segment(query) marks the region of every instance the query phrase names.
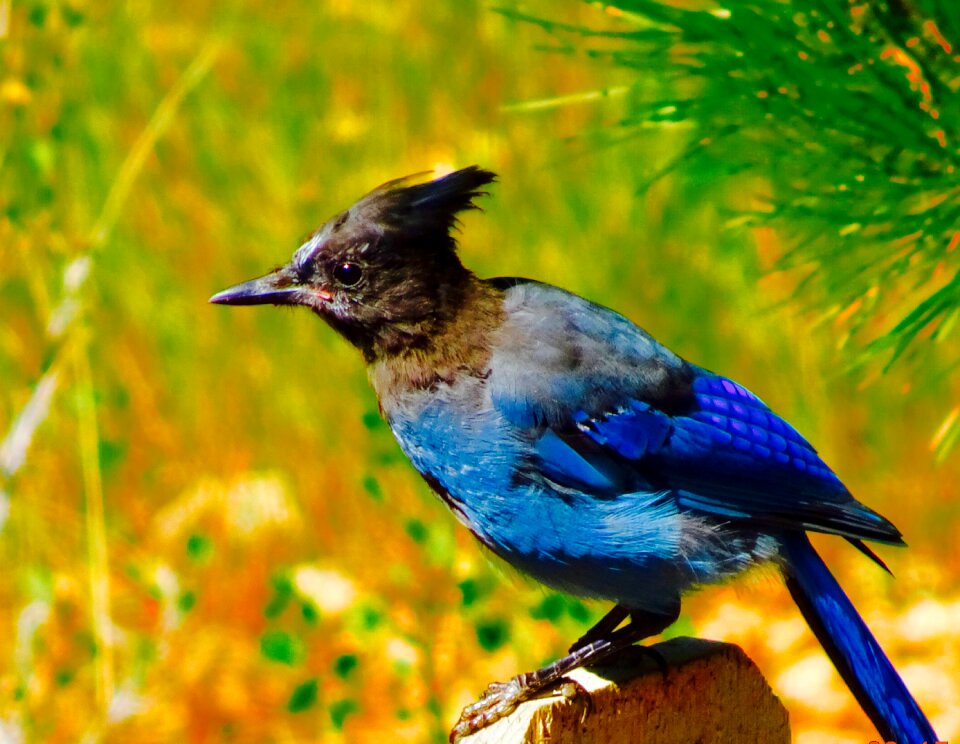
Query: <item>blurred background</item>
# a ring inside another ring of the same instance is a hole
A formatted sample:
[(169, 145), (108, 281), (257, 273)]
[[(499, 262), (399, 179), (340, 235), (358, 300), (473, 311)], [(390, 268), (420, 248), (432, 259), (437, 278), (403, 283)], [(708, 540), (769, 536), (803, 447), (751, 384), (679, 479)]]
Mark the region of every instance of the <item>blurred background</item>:
[[(941, 315), (922, 323), (898, 361), (887, 368), (890, 334), (949, 282), (954, 239), (932, 241), (898, 259), (899, 273), (873, 275), (855, 262), (831, 274), (831, 262), (869, 254), (857, 208), (903, 207), (890, 197), (842, 200), (846, 187), (820, 192), (835, 209), (812, 234), (800, 204), (775, 184), (797, 159), (778, 159), (770, 144), (804, 139), (824, 184), (858, 157), (808, 146), (838, 127), (822, 120), (764, 138), (732, 139), (710, 159), (711, 127), (735, 127), (774, 98), (757, 88), (724, 97), (694, 73), (703, 60), (686, 36), (660, 33), (637, 15), (657, 3), (618, 3), (621, 9), (537, 0), (503, 14), (480, 2), (252, 0), (241, 4), (0, 0), (0, 590), (0, 742), (154, 742), (443, 741), (458, 712), (490, 683), (553, 660), (608, 608), (549, 593), (492, 562), (407, 465), (379, 416), (358, 355), (309, 313), (209, 307), (210, 294), (286, 261), (304, 235), (378, 183), (410, 173), (479, 164), (501, 175), (483, 209), (463, 216), (463, 260), (482, 276), (523, 275), (558, 284), (623, 312), (691, 361), (741, 380), (804, 432), (857, 496), (898, 524), (911, 549), (878, 548), (896, 581), (835, 538), (816, 542), (944, 738), (960, 733), (960, 571), (957, 454), (948, 450), (957, 417), (956, 346)], [(868, 742), (875, 734), (772, 573), (692, 596), (673, 632), (737, 642), (755, 659), (790, 711), (796, 742)], [(944, 28), (922, 26), (917, 44), (887, 39), (875, 58), (903, 88), (907, 107), (934, 119), (922, 82), (905, 49), (942, 48), (945, 92), (956, 92), (956, 61)], [(925, 178), (937, 154), (957, 155), (945, 115), (917, 147), (926, 170), (908, 161), (909, 178)], [(956, 230), (957, 183), (948, 166), (935, 172), (945, 195), (928, 203), (955, 210), (941, 221)], [(889, 143), (888, 115), (858, 117), (850, 117)], [(855, 61), (823, 55), (828, 67), (847, 75)], [(711, 111), (677, 111), (680, 101), (713, 101)], [(791, 115), (770, 106), (758, 117), (770, 123)], [(648, 43), (643, 55), (621, 53), (624, 44)], [(895, 170), (906, 156), (871, 159)]]

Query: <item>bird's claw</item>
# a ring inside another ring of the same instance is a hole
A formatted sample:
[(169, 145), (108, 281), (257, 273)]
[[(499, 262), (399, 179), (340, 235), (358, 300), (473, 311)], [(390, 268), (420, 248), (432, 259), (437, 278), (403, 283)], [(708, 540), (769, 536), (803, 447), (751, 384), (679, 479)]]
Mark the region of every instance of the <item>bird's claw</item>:
[[(451, 731), (449, 741), (454, 744), (463, 738), (477, 732), (514, 712), (519, 704), (538, 695), (544, 688), (528, 684), (523, 680), (524, 674), (505, 682), (492, 682), (478, 701), (464, 708), (458, 721)], [(564, 678), (556, 687), (556, 693), (570, 701), (578, 700), (583, 701), (582, 719), (589, 714), (591, 703), (588, 691), (574, 680)]]
[(579, 723), (582, 725), (586, 722), (588, 715), (592, 712), (593, 704), (589, 691), (577, 681), (572, 679), (563, 679), (556, 693), (563, 697), (567, 702), (580, 708)]
[(454, 744), (464, 737), (472, 734), (509, 715), (529, 694), (529, 688), (523, 685), (519, 677), (515, 677), (507, 682), (492, 682), (478, 701), (464, 708), (458, 721), (451, 731), (450, 740)]

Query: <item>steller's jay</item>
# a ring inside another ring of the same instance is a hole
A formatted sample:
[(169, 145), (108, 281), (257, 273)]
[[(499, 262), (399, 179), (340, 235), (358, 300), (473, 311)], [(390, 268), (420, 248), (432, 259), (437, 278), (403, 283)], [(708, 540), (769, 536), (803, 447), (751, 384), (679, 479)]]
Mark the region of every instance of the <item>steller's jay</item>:
[(886, 519), (857, 501), (807, 441), (746, 388), (681, 359), (623, 316), (557, 287), (522, 278), (479, 279), (461, 264), (451, 232), (459, 212), (470, 208), (496, 176), (474, 165), (420, 185), (402, 179), (384, 184), (323, 225), (276, 271), (213, 295), (211, 303), (238, 305), (304, 305), (312, 310), (362, 352), (383, 414), (399, 444), (421, 475), (466, 527), (493, 553), (546, 585), (577, 596), (612, 601), (616, 606), (572, 647), (569, 655), (549, 666), (491, 686), (480, 701), (466, 709), (451, 735), (456, 739), (502, 717), (576, 667), (605, 659), (633, 642), (660, 633), (678, 618), (682, 594), (702, 585), (720, 582), (761, 563), (775, 562), (807, 622), (883, 739), (905, 744), (937, 741), (934, 731), (889, 660), (807, 538), (808, 531), (839, 535), (886, 568), (861, 540), (903, 545), (901, 533)]

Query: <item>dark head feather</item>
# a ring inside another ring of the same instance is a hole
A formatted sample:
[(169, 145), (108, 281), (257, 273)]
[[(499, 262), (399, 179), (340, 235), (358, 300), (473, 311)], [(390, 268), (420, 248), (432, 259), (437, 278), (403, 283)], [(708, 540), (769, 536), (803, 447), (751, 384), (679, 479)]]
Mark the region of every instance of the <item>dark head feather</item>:
[(474, 165), (427, 182), (407, 185), (424, 174), (417, 174), (385, 183), (361, 199), (351, 210), (365, 218), (374, 220), (389, 231), (401, 233), (410, 238), (436, 238), (447, 237), (456, 224), (458, 213), (468, 209), (477, 209), (474, 199), (487, 193), (481, 188), (497, 180), (495, 174)]
[(270, 274), (217, 294), (212, 301), (229, 304), (294, 304), (308, 306), (364, 352), (367, 361), (430, 346), (459, 313), (474, 292), (476, 279), (460, 262), (451, 233), (460, 212), (477, 207), (473, 199), (485, 193), (482, 188), (496, 180), (494, 173), (472, 166), (428, 182), (414, 183), (417, 176), (391, 181), (370, 192), (351, 207), (325, 223), (302, 244), (289, 263)]

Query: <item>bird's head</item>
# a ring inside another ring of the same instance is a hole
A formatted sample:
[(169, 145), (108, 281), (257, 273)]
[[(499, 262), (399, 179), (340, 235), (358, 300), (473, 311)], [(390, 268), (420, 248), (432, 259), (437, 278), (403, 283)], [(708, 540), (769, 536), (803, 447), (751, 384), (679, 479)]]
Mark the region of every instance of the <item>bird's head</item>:
[(289, 262), (268, 274), (216, 293), (209, 302), (232, 305), (301, 305), (309, 307), (361, 350), (369, 360), (408, 347), (429, 336), (431, 326), (443, 320), (443, 314), (453, 312), (471, 276), (459, 260), (451, 232), (461, 211), (475, 207), (473, 201), (495, 177), (494, 173), (472, 166), (424, 183), (413, 183), (415, 176), (385, 183), (324, 224), (298, 248)]

